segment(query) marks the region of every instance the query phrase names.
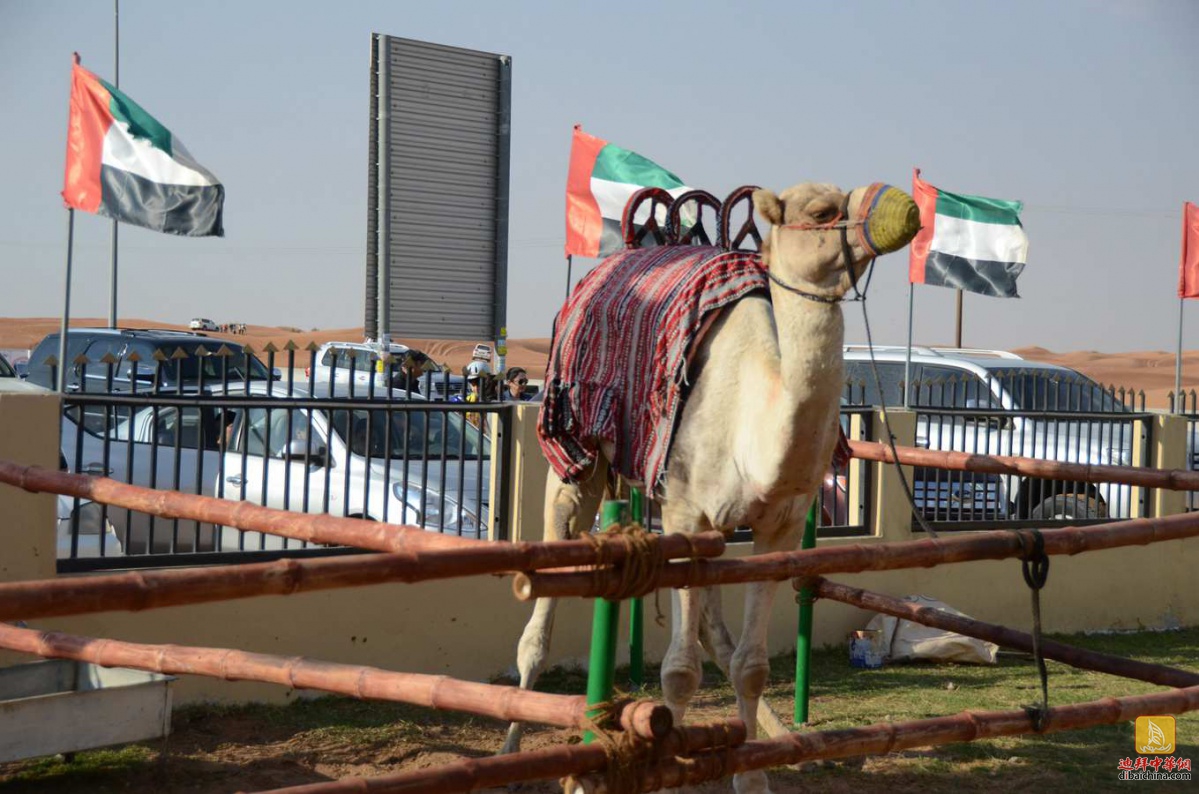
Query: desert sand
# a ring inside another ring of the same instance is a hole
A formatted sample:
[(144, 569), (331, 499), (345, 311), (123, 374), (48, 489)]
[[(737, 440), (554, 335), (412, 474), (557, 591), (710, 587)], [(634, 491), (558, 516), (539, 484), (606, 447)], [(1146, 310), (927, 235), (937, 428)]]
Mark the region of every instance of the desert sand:
[[(1163, 409), (1168, 407), (1168, 393), (1173, 389), (1175, 361), (1174, 353), (1167, 351), (1143, 351), (1119, 353), (1092, 351), (1055, 352), (1042, 347), (1026, 347), (1013, 350), (1024, 358), (1062, 365), (1076, 370), (1105, 385), (1145, 392), (1146, 407)], [(298, 367), (308, 363), (307, 347), (329, 341), (357, 341), (363, 339), (363, 327), (312, 330), (247, 324), (247, 334), (234, 336), (210, 333), (213, 338), (223, 338), (249, 345), (259, 353), (270, 343), (281, 351), (289, 341), (297, 345), (296, 360)], [(59, 330), (59, 320), (55, 318), (0, 318), (0, 349), (31, 349), (47, 334)], [(549, 338), (508, 339), (507, 365), (525, 367), (533, 379), (543, 377), (550, 344)], [(475, 341), (413, 339), (396, 339), (401, 343), (424, 351), (438, 361), (459, 369), (469, 361)], [(1185, 351), (1183, 358), (1183, 385), (1185, 390), (1199, 389), (1199, 351)], [(186, 326), (136, 318), (121, 318), (119, 325), (125, 328), (153, 328), (187, 330)], [(106, 318), (75, 318), (72, 327), (93, 327), (107, 325)], [(277, 367), (286, 361), (281, 352), (276, 360)]]

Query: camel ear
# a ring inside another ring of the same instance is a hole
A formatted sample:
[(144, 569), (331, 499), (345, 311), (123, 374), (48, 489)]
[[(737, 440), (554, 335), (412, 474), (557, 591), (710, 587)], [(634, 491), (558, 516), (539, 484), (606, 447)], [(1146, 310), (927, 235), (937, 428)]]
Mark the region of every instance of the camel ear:
[(759, 215), (773, 225), (781, 225), (783, 221), (783, 208), (779, 199), (773, 192), (766, 189), (757, 189), (752, 195), (754, 206)]

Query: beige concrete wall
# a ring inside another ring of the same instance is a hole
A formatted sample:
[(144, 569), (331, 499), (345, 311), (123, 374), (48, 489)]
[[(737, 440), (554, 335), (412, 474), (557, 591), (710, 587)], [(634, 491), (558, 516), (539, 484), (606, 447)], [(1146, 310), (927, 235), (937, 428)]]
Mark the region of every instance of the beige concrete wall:
[[(110, 613), (36, 622), (36, 627), (142, 642), (228, 647), (484, 681), (513, 668), (516, 641), (532, 607), (512, 598), (509, 577), (489, 576), (457, 581), (377, 586), (284, 597), (269, 597), (135, 613)], [(1042, 600), (1044, 626), (1050, 631), (1199, 624), (1199, 600), (1193, 597), (1192, 571), (1199, 555), (1199, 540), (1054, 558)], [(1016, 560), (960, 564), (938, 568), (829, 577), (893, 595), (922, 594), (936, 597), (978, 618), (1025, 629), (1031, 625), (1029, 595)], [(872, 538), (828, 540), (821, 544), (870, 543), (911, 537), (909, 511), (893, 472), (872, 465), (879, 515)], [(26, 432), (26, 455), (43, 465), (54, 464), (57, 433), (57, 401), (19, 407), (0, 398), (0, 421), (16, 419)], [(591, 603), (574, 598), (560, 604), (550, 661), (556, 664), (584, 664), (588, 652)], [(198, 700), (284, 700), (298, 695), (280, 686), (185, 677), (177, 685), (177, 703)], [(45, 576), (54, 548), (52, 532), (45, 532), (51, 510), (44, 507), (23, 520), (38, 548), (6, 567), (8, 580)], [(854, 608), (818, 601), (815, 610), (815, 644), (844, 646), (846, 632), (864, 626), (870, 616)], [(779, 589), (770, 635), (771, 651), (778, 654), (794, 648), (796, 625), (794, 594), (788, 583)], [(517, 463), (530, 479), (530, 493), (544, 487), (544, 461), (540, 459), (531, 425), (536, 411), (525, 410), (513, 431), (527, 447)], [(646, 646), (649, 659), (659, 660), (668, 642), (668, 630), (655, 625), (655, 598), (646, 598)], [(525, 534), (539, 526), (540, 499), (521, 493), (519, 526)], [(735, 586), (724, 589), (727, 617), (734, 631), (741, 623), (744, 588)], [(900, 444), (914, 427), (909, 415), (893, 411), (889, 420)], [(30, 495), (0, 486), (0, 514)], [(669, 616), (669, 593), (660, 594), (662, 612)], [(729, 554), (747, 556), (750, 547), (738, 544)], [(10, 428), (0, 423), (0, 445), (10, 436)], [(7, 447), (5, 457), (24, 448), (14, 441)], [(628, 659), (622, 640), (620, 660)]]
[[(53, 495), (29, 493), (7, 486), (0, 486), (0, 550), (0, 581), (51, 576), (55, 571), (56, 522), (57, 516), (56, 499)], [(19, 381), (0, 379), (0, 460), (57, 470), (59, 460), (60, 397), (55, 393), (38, 390)]]

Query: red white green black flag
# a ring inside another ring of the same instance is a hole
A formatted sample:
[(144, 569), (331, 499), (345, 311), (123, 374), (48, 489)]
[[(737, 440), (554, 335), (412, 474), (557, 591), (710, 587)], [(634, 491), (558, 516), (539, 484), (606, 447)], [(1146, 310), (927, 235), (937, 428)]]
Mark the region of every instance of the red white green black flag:
[[(573, 135), (566, 198), (566, 254), (588, 257), (606, 257), (622, 249), (621, 221), (626, 204), (635, 192), (645, 187), (661, 187), (675, 197), (690, 190), (678, 177), (647, 158), (586, 133), (576, 124)], [(648, 205), (643, 205), (634, 219), (636, 225), (648, 219)], [(687, 222), (688, 214), (682, 217)]]
[(123, 93), (76, 63), (73, 67), (64, 187), (62, 195), (67, 206), (166, 233), (190, 236), (223, 236), (222, 220), (224, 188), (214, 175), (195, 161), (177, 137)]
[(913, 197), (919, 208), (922, 229), (910, 244), (909, 279), (911, 283), (949, 287), (995, 297), (1019, 297), (1016, 282), (1027, 261), (1028, 239), (1020, 222), (1021, 202), (953, 193), (936, 188), (919, 178), (920, 171), (916, 169), (913, 176)]

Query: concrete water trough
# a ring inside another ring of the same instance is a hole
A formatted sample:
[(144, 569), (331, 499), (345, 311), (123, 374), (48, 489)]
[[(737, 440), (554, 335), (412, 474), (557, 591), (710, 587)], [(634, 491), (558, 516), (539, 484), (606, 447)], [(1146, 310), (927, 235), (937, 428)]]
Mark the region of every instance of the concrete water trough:
[(78, 751), (162, 737), (169, 735), (171, 712), (171, 683), (175, 677), (122, 668), (104, 668), (92, 664), (67, 660), (51, 660), (0, 668), (0, 762)]

